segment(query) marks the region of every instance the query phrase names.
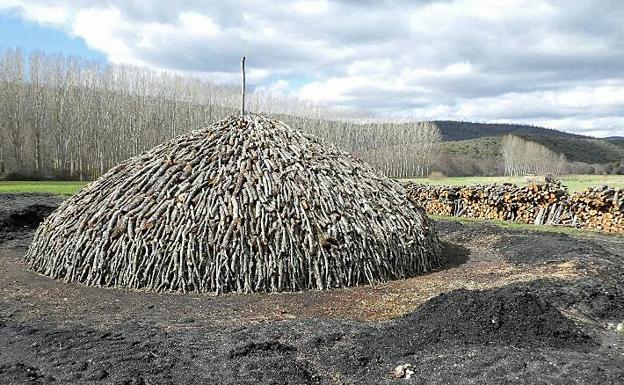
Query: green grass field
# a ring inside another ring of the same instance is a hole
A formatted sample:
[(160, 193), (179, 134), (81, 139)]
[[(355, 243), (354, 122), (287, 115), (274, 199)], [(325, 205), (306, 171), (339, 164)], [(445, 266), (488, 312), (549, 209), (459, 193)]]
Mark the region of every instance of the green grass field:
[(448, 221), (464, 223), (477, 223), (488, 222), (488, 223), (504, 229), (519, 230), (525, 230), (550, 233), (557, 233), (574, 235), (597, 236), (604, 236), (615, 237), (624, 239), (624, 235), (620, 234), (603, 232), (599, 230), (582, 229), (564, 226), (544, 225), (538, 225), (507, 221), (476, 218), (459, 217), (435, 215), (428, 214), (430, 217), (437, 221)]
[(0, 193), (49, 193), (51, 194), (67, 196), (75, 194), (78, 190), (87, 184), (89, 182), (63, 181), (0, 181)]
[[(498, 177), (451, 177), (438, 179), (422, 178), (400, 179), (401, 182), (412, 181), (418, 183), (437, 185), (468, 185), (481, 184), (504, 183), (513, 183), (521, 186), (526, 184), (524, 177), (508, 177), (500, 176)], [(605, 185), (616, 188), (624, 188), (624, 175), (610, 175), (606, 176), (600, 175), (564, 175), (559, 178), (566, 187), (571, 191), (578, 191), (590, 187)]]
[[(0, 193), (48, 193), (67, 196), (75, 193), (89, 182), (63, 181), (0, 181)], [(419, 183), (438, 185), (463, 185), (480, 184), (503, 183), (514, 183), (520, 185), (525, 185), (524, 177), (450, 177), (448, 178), (435, 179), (425, 178), (400, 179), (401, 182), (411, 181)], [(605, 184), (615, 188), (624, 188), (624, 175), (611, 175), (607, 176), (597, 175), (567, 175), (560, 178), (570, 191), (578, 191), (590, 187), (600, 186)]]

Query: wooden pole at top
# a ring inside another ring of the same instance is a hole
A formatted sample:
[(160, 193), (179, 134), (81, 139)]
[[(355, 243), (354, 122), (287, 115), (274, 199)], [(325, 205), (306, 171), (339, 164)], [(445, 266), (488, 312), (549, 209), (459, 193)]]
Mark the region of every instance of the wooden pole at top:
[(245, 58), (243, 55), (241, 62), (241, 73), (242, 77), (241, 88), (241, 115), (242, 117), (245, 113)]

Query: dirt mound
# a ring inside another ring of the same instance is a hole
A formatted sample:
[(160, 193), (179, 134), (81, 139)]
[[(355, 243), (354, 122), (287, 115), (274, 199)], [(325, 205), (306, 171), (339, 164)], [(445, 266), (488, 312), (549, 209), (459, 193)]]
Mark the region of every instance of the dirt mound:
[(578, 311), (586, 317), (599, 320), (603, 319), (618, 320), (624, 319), (624, 282), (620, 279), (607, 280), (590, 277), (578, 280), (572, 283), (568, 283), (551, 280), (539, 280), (531, 282), (527, 286), (534, 290), (539, 291), (541, 297), (558, 307), (568, 308), (572, 308)]
[(243, 344), (231, 350), (225, 357), (223, 377), (229, 378), (232, 384), (291, 384), (295, 385), (318, 384), (320, 379), (309, 367), (305, 361), (297, 359), (296, 354), (297, 349), (289, 345), (276, 341), (251, 341)]
[(609, 253), (595, 241), (591, 240), (582, 240), (574, 238), (567, 234), (526, 232), (524, 235), (503, 235), (495, 246), (503, 256), (513, 263), (522, 263), (520, 264), (547, 262), (567, 260), (572, 256), (576, 259), (581, 260), (598, 257), (603, 257)]
[(573, 322), (562, 315), (555, 307), (524, 287), (508, 286), (499, 289), (480, 291), (472, 291), (463, 289), (443, 294), (428, 301), (415, 312), (397, 320), (395, 328), (398, 334), (411, 336), (416, 344), (428, 344), (440, 342), (459, 342), (463, 344), (487, 344), (494, 343), (520, 347), (534, 346), (569, 347), (585, 346), (592, 343), (591, 338), (582, 332)]
[(26, 237), (30, 238), (30, 231), (36, 229), (39, 224), (61, 204), (62, 198), (52, 195), (30, 194), (0, 194), (0, 244), (10, 240), (21, 240)]
[(236, 348), (231, 351), (229, 355), (230, 358), (250, 356), (251, 355), (270, 355), (274, 353), (281, 353), (292, 352), (296, 350), (296, 349), (289, 345), (284, 344), (274, 341), (269, 341), (265, 342), (251, 342), (244, 345)]
[(584, 313), (592, 315), (597, 318), (609, 318), (624, 319), (624, 283), (620, 280), (619, 282), (607, 283), (594, 278), (579, 282), (568, 290), (573, 291), (571, 298), (581, 298), (577, 305)]
[(19, 231), (26, 231), (30, 229), (36, 229), (41, 222), (59, 206), (62, 201), (60, 197), (50, 195), (6, 194), (0, 194), (0, 229), (6, 232)]

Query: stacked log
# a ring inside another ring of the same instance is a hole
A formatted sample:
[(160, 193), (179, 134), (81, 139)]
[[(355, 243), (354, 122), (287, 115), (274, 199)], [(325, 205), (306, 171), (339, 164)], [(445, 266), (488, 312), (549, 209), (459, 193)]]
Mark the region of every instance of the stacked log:
[(578, 193), (572, 195), (570, 204), (572, 211), (572, 215), (575, 221), (582, 224), (584, 228), (620, 233), (624, 232), (624, 189), (616, 189), (605, 186), (590, 188)]
[(201, 292), (259, 292), (294, 291), (360, 285), (406, 277), (433, 269), (443, 262), (439, 242), (425, 214), (408, 201), (402, 187), (351, 156), (282, 123), (259, 116), (246, 115), (222, 120), (205, 129), (181, 136), (122, 163), (66, 201), (42, 223), (25, 258), (31, 269), (51, 277), (96, 286), (110, 286), (161, 291)]
[(431, 215), (454, 216), (512, 221), (530, 224), (542, 224), (572, 226), (580, 228), (601, 230), (607, 232), (624, 233), (624, 191), (607, 187), (590, 188), (570, 195), (566, 188), (559, 183), (532, 183), (523, 187), (510, 184), (474, 185), (466, 186), (436, 186), (408, 183), (406, 189), (408, 197), (413, 203), (422, 207)]

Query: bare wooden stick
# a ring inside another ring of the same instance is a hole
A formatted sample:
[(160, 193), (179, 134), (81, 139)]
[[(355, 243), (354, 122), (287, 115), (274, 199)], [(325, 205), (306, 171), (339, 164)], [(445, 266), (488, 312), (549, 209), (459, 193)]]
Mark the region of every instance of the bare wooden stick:
[(242, 117), (245, 113), (245, 92), (246, 84), (245, 86), (246, 81), (245, 68), (245, 57), (243, 56), (241, 60), (241, 115)]

